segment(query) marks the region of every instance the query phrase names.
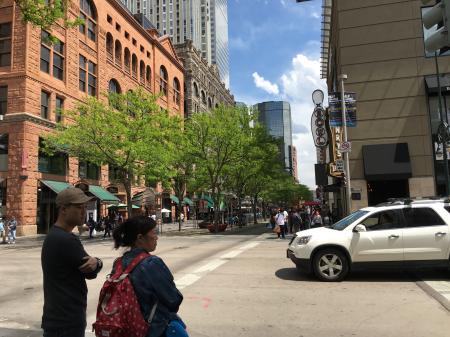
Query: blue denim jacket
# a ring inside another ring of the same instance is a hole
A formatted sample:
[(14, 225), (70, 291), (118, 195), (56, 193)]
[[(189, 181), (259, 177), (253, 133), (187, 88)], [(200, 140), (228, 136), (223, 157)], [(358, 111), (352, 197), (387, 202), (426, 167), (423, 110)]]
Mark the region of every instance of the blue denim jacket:
[[(130, 274), (130, 279), (132, 283), (144, 317), (147, 321), (155, 301), (158, 302), (155, 314), (152, 321), (147, 337), (160, 337), (164, 335), (167, 326), (171, 320), (179, 319), (177, 313), (183, 297), (176, 287), (174, 281), (173, 276), (170, 271), (161, 258), (154, 256), (150, 256), (141, 262)], [(145, 250), (139, 248), (135, 248), (125, 253), (122, 260), (122, 267), (125, 269), (132, 259)]]

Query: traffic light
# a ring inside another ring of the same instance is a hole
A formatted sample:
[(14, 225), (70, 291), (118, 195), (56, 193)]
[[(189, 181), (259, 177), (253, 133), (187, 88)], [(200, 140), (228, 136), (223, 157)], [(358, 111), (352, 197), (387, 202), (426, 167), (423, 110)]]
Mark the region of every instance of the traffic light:
[(437, 30), (435, 31), (427, 37), (426, 37), (424, 42), (426, 51), (431, 52), (439, 51), (441, 48), (450, 46), (450, 36), (449, 32), (450, 24), (450, 0), (443, 0), (439, 1), (431, 0), (422, 0), (422, 3), (425, 5), (432, 3), (436, 3), (433, 7), (423, 14), (422, 19), (423, 24), (426, 29), (429, 29), (436, 25), (437, 25)]

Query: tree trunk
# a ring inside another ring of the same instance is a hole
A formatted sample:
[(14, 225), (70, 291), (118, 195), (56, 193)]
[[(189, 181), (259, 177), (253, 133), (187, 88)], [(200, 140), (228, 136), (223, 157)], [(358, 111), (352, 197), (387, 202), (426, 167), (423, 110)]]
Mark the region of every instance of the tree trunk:
[(257, 221), (257, 194), (254, 195), (253, 206), (253, 210), (254, 220), (254, 224), (255, 224), (259, 223)]
[(131, 192), (131, 176), (132, 176), (128, 171), (125, 175), (124, 173), (123, 182), (123, 183), (126, 193), (126, 199), (127, 207), (128, 217), (129, 219), (132, 215), (132, 211)]

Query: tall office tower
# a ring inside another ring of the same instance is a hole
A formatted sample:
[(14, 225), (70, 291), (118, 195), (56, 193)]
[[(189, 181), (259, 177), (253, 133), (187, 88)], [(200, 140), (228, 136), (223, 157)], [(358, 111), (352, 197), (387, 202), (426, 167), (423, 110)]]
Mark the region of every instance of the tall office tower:
[(211, 34), (211, 62), (217, 64), (220, 76), (224, 82), (226, 87), (229, 88), (229, 60), (228, 37), (228, 25), (227, 4), (227, 0), (210, 0)]
[(281, 158), (284, 162), (284, 168), (294, 176), (294, 167), (296, 167), (296, 163), (293, 163), (292, 148), (292, 127), (290, 103), (283, 101), (270, 101), (256, 104), (254, 107), (259, 111), (259, 117), (258, 115), (259, 122), (265, 125), (270, 135), (282, 140), (282, 143), (280, 149), (280, 154)]
[(120, 0), (132, 13), (143, 13), (152, 23), (162, 35), (166, 34), (170, 35), (174, 44), (178, 44), (186, 42), (186, 40), (192, 40), (195, 48), (200, 51), (203, 58), (208, 61), (208, 64), (217, 64), (221, 80), (229, 87), (228, 42), (228, 33), (227, 0)]

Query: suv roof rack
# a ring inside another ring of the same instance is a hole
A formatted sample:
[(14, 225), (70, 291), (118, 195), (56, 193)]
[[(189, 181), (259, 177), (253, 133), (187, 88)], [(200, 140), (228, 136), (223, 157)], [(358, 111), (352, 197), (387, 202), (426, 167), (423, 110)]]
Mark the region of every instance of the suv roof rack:
[(437, 202), (450, 203), (450, 197), (430, 196), (429, 197), (425, 197), (403, 198), (388, 198), (387, 201), (379, 204), (375, 205), (375, 207), (389, 206), (396, 205), (410, 205), (413, 203), (428, 203)]

